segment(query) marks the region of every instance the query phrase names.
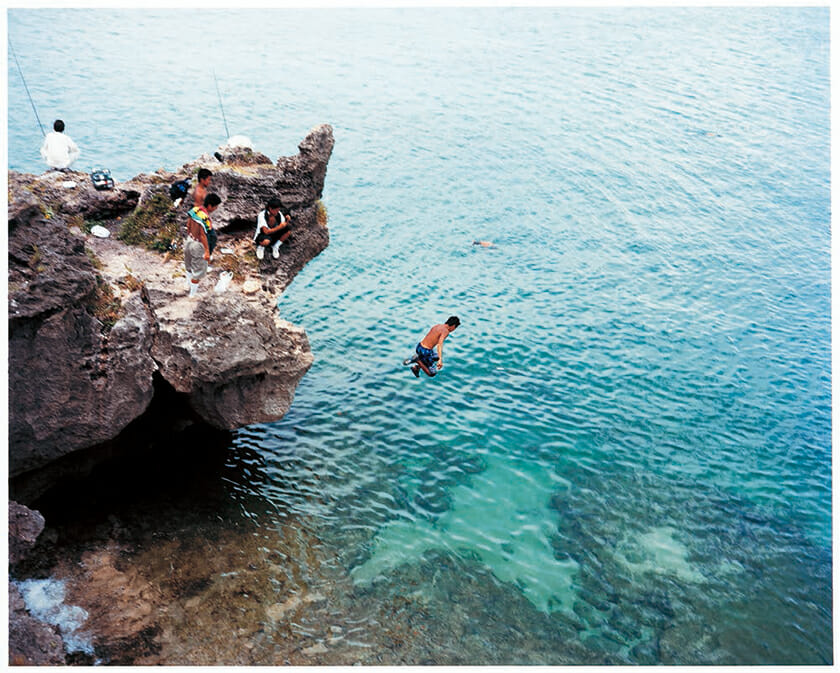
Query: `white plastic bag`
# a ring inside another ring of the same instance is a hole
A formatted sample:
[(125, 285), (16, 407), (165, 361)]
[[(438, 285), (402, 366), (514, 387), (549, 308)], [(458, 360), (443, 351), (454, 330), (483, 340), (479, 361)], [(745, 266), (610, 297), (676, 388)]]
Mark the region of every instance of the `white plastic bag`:
[(231, 282), (233, 275), (233, 273), (229, 271), (226, 271), (221, 273), (218, 281), (214, 288), (214, 291), (219, 293), (224, 292), (227, 290)]

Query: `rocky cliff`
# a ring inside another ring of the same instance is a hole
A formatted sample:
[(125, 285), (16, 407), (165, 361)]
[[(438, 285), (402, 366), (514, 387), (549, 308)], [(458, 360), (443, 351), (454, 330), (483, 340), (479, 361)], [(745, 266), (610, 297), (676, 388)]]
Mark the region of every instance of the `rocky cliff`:
[[(9, 468), (11, 478), (41, 468), (67, 455), (108, 442), (145, 413), (160, 390), (177, 397), (198, 419), (223, 430), (281, 418), (290, 406), (295, 388), (313, 360), (304, 330), (279, 318), (275, 298), (304, 266), (329, 244), (325, 210), (320, 200), (334, 141), (330, 125), (314, 128), (299, 146), (299, 155), (272, 160), (249, 149), (222, 147), (173, 172), (162, 171), (138, 176), (107, 191), (96, 191), (87, 174), (50, 172), (40, 176), (9, 173)], [(175, 206), (168, 195), (169, 185), (180, 178), (193, 177), (200, 166), (213, 171), (210, 189), (223, 199), (212, 220), (221, 234), (199, 296), (189, 298), (179, 244), (187, 205)], [(294, 226), (280, 258), (256, 261), (252, 242), (256, 213), (273, 197), (279, 197)], [(226, 271), (233, 278), (226, 290), (217, 293), (213, 287)], [(89, 233), (94, 226), (107, 228), (111, 236), (102, 239)]]

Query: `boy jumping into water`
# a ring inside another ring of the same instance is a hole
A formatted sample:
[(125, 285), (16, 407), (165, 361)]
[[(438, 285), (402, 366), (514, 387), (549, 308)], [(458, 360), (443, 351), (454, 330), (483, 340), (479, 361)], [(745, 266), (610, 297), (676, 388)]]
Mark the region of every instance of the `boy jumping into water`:
[[(419, 372), (421, 368), (428, 376), (433, 377), (443, 368), (443, 341), (461, 324), (458, 316), (450, 316), (445, 323), (434, 325), (416, 347), (416, 355), (404, 361), (404, 365), (415, 363), (411, 368), (413, 374), (419, 378)], [(433, 351), (437, 347), (437, 354)]]

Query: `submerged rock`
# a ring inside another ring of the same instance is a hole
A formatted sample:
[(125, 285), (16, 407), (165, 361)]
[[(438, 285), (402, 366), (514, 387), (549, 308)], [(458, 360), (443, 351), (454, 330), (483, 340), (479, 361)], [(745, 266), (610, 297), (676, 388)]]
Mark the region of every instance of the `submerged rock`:
[[(301, 144), (299, 156), (280, 158), (276, 164), (247, 148), (220, 148), (221, 161), (209, 154), (175, 172), (140, 175), (110, 191), (98, 192), (85, 174), (51, 172), (39, 177), (9, 173), (9, 474), (13, 477), (47, 466), (65, 455), (108, 442), (147, 410), (155, 392), (154, 377), (160, 377), (185, 398), (196, 415), (216, 428), (228, 429), (280, 419), (288, 409), (298, 383), (313, 361), (305, 331), (276, 317), (276, 295), (330, 242), (320, 199), (333, 142), (332, 129), (327, 124), (314, 129)], [(221, 235), (211, 264), (214, 269), (201, 283), (202, 293), (195, 299), (188, 299), (178, 231), (187, 205), (174, 206), (168, 196), (169, 184), (206, 166), (214, 172), (211, 187), (224, 201), (212, 218)], [(293, 220), (293, 232), (279, 259), (255, 260), (252, 241), (257, 211), (277, 195)], [(225, 292), (212, 292), (221, 271), (233, 273), (233, 282)], [(101, 239), (87, 233), (94, 222), (112, 233)], [(126, 244), (128, 223), (136, 226), (135, 245)]]

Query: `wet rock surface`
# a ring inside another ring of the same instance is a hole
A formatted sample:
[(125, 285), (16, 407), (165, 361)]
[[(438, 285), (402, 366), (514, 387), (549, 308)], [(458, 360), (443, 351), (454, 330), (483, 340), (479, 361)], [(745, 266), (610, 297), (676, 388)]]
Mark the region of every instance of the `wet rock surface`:
[(30, 509), (13, 501), (8, 502), (8, 525), (9, 564), (14, 564), (24, 559), (35, 544), (38, 537), (44, 529), (45, 521), (42, 515), (38, 512)]

